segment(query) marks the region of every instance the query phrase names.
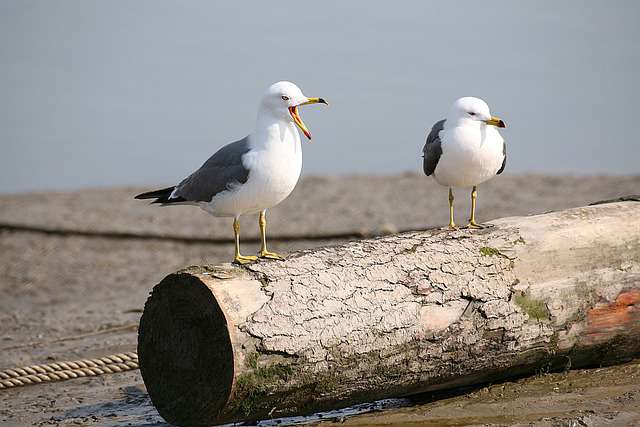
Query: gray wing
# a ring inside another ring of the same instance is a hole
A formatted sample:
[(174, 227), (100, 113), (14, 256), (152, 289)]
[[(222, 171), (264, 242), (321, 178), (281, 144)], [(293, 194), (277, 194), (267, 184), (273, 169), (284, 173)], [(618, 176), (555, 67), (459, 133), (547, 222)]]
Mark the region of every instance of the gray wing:
[(503, 141), (503, 153), (504, 157), (503, 162), (500, 168), (497, 172), (497, 175), (501, 174), (504, 170), (506, 166), (506, 161), (507, 157), (506, 150), (506, 142)]
[(423, 167), (424, 173), (428, 176), (432, 175), (435, 170), (442, 153), (441, 141), (439, 135), (440, 131), (443, 131), (445, 121), (444, 119), (435, 123), (427, 137), (426, 143), (423, 148)]
[(176, 188), (172, 197), (179, 197), (191, 202), (210, 202), (214, 196), (221, 192), (230, 189), (233, 185), (243, 184), (247, 182), (250, 170), (245, 168), (242, 162), (242, 158), (250, 149), (247, 136), (241, 140), (229, 144), (223, 147), (213, 155), (196, 171), (180, 183)]

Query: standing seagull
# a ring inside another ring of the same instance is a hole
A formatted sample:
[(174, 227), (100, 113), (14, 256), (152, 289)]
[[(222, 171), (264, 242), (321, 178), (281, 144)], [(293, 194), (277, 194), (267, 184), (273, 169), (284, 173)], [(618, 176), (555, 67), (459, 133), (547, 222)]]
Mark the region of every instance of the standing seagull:
[(472, 187), (471, 197), (472, 205), (468, 228), (485, 228), (476, 222), (475, 215), (477, 192), (477, 185), (503, 172), (506, 164), (506, 144), (496, 128), (504, 128), (505, 124), (501, 119), (491, 116), (489, 107), (483, 100), (473, 97), (464, 97), (456, 100), (446, 119), (438, 121), (431, 129), (423, 149), (423, 172), (428, 176), (432, 175), (439, 184), (449, 187), (449, 208), (450, 212), (449, 229), (457, 229), (454, 219), (454, 198), (452, 187)]
[(176, 186), (137, 195), (135, 199), (156, 199), (152, 202), (164, 205), (196, 205), (215, 217), (234, 217), (233, 226), (235, 238), (235, 263), (244, 264), (257, 260), (256, 256), (241, 256), (239, 236), (240, 230), (239, 217), (244, 214), (260, 213), (259, 224), (261, 235), (260, 258), (283, 259), (279, 254), (267, 250), (266, 239), (266, 210), (280, 203), (292, 192), (300, 176), (302, 164), (301, 140), (296, 128), (296, 124), (310, 141), (311, 135), (298, 113), (298, 106), (319, 103), (328, 104), (321, 98), (307, 98), (294, 83), (282, 81), (269, 86), (261, 101), (254, 132), (242, 139), (224, 146), (205, 162), (202, 167), (183, 180)]

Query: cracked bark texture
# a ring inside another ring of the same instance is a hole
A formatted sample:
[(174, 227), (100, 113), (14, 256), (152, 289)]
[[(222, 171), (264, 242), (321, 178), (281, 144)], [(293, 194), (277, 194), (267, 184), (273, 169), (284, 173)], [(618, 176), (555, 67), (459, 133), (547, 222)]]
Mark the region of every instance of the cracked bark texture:
[(179, 425), (210, 425), (217, 422), (255, 419), (307, 413), (372, 400), (488, 382), (542, 370), (597, 365), (623, 360), (640, 353), (640, 203), (626, 202), (592, 206), (528, 217), (498, 219), (492, 229), (478, 230), (413, 232), (293, 253), (284, 262), (270, 261), (239, 267), (229, 265), (192, 267), (168, 276), (152, 290), (140, 322), (138, 350), (142, 374), (152, 400), (165, 420)]

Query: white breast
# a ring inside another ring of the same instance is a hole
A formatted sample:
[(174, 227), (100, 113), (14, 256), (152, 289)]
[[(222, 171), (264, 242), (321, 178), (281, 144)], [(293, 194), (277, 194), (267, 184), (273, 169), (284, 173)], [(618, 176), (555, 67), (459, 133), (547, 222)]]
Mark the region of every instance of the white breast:
[(444, 130), (439, 134), (442, 141), (442, 153), (434, 173), (434, 179), (443, 186), (456, 187), (471, 187), (494, 177), (501, 166), (504, 159), (503, 150), (504, 141), (497, 130), (492, 126), (473, 127), (461, 126)]
[(256, 213), (275, 206), (285, 199), (294, 189), (300, 176), (302, 167), (302, 151), (299, 135), (293, 123), (286, 123), (279, 127), (276, 132), (271, 132), (265, 135), (250, 135), (249, 140), (251, 149), (243, 158), (243, 165), (250, 171), (247, 182), (233, 190), (221, 193), (213, 198), (204, 209), (216, 216), (235, 216)]

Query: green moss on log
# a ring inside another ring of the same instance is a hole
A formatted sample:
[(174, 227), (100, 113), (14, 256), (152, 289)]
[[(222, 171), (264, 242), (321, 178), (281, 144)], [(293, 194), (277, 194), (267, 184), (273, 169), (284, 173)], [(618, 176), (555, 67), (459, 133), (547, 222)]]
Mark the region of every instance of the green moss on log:
[(503, 255), (498, 249), (490, 247), (484, 246), (486, 247), (481, 247), (479, 250), (481, 255), (484, 256), (503, 256)]
[(531, 318), (538, 320), (550, 320), (550, 314), (548, 309), (546, 305), (543, 301), (535, 299), (523, 293), (518, 292), (514, 296), (514, 302), (523, 309), (524, 312)]
[(247, 363), (249, 366), (254, 365), (256, 367), (250, 371), (241, 374), (237, 379), (235, 387), (236, 401), (240, 407), (234, 409), (246, 417), (256, 412), (257, 414), (260, 403), (264, 401), (264, 396), (269, 393), (269, 389), (275, 384), (287, 382), (293, 373), (292, 366), (279, 364), (263, 367), (257, 366), (257, 353), (254, 357), (248, 358)]
[(247, 366), (254, 370), (258, 368), (258, 361), (259, 355), (256, 351), (252, 353), (248, 354), (246, 358), (246, 362)]

